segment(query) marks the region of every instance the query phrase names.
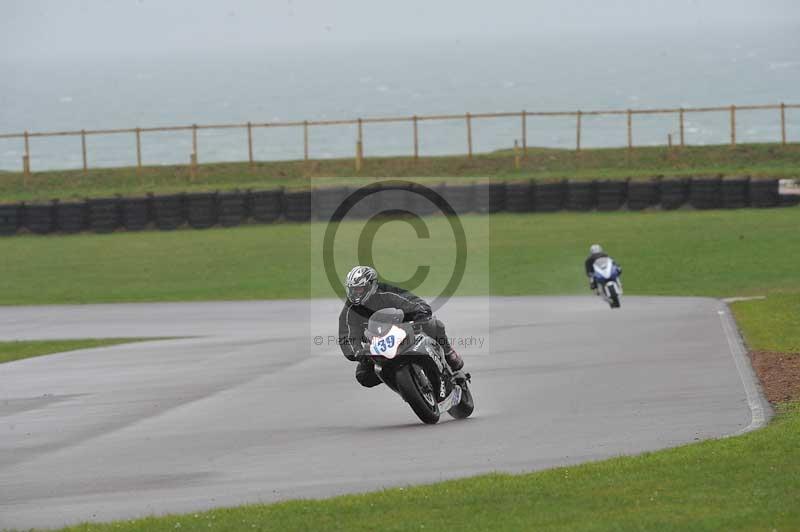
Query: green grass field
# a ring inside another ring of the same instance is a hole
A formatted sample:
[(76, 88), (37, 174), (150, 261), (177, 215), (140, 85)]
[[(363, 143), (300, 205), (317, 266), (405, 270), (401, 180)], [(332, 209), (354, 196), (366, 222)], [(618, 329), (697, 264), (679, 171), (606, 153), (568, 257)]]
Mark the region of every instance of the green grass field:
[(116, 338), (114, 339), (93, 339), (59, 340), (25, 341), (0, 342), (0, 364), (17, 360), (49, 354), (67, 352), (82, 349), (87, 349), (97, 347), (102, 347), (140, 341), (144, 339)]
[[(735, 302), (732, 306), (736, 319), (742, 330), (746, 343), (754, 349), (775, 352), (800, 354), (800, 293), (786, 293), (784, 294), (771, 294), (764, 300), (756, 300)], [(796, 288), (800, 283), (795, 283)]]
[[(800, 263), (800, 208), (761, 210), (648, 212), (467, 216), (462, 219), (468, 242), (466, 272), (457, 295), (482, 295), (571, 294), (587, 292), (582, 263), (592, 241), (599, 240), (623, 266), (627, 294), (731, 296), (800, 291), (797, 268)], [(334, 295), (325, 277), (321, 250), (323, 223), (286, 224), (220, 229), (44, 237), (31, 235), (0, 239), (4, 275), (0, 279), (0, 305), (136, 301), (184, 301), (324, 297)], [(375, 264), (387, 279), (409, 279), (422, 258), (432, 266), (431, 275), (418, 290), (422, 294), (439, 294), (453, 270), (455, 251), (448, 221), (440, 216), (427, 219), (431, 238), (419, 239), (408, 224), (397, 220), (378, 228), (374, 249)], [(343, 223), (335, 245), (335, 259), (339, 278), (358, 260), (356, 240), (363, 227), (362, 223)]]
[(615, 179), (633, 177), (703, 175), (746, 175), (788, 178), (800, 177), (800, 144), (744, 144), (736, 146), (690, 146), (670, 151), (664, 147), (640, 147), (630, 151), (624, 148), (583, 149), (578, 156), (574, 150), (530, 148), (519, 170), (515, 169), (513, 153), (509, 150), (476, 155), (471, 160), (464, 156), (421, 157), (417, 162), (408, 157), (368, 157), (361, 172), (356, 175), (353, 159), (275, 162), (257, 162), (252, 168), (246, 163), (212, 163), (200, 165), (197, 176), (192, 179), (186, 166), (150, 166), (137, 172), (135, 168), (90, 169), (86, 175), (80, 170), (50, 171), (35, 172), (26, 179), (19, 171), (0, 175), (0, 202), (64, 199), (173, 192), (285, 187), (296, 188), (342, 184), (363, 185), (373, 178), (390, 177), (413, 179), (425, 182), (451, 182), (466, 179)]

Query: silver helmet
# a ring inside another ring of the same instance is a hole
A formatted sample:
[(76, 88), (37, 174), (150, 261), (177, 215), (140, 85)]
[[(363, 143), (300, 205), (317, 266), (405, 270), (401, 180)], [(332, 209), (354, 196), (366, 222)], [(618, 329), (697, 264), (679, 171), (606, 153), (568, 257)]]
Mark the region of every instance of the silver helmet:
[(603, 251), (603, 247), (599, 244), (594, 244), (590, 246), (590, 254), (595, 254), (604, 252)]
[(377, 282), (378, 277), (375, 269), (368, 266), (356, 266), (350, 270), (345, 280), (345, 284), (348, 300), (355, 305), (360, 305), (364, 303), (374, 294), (377, 289)]

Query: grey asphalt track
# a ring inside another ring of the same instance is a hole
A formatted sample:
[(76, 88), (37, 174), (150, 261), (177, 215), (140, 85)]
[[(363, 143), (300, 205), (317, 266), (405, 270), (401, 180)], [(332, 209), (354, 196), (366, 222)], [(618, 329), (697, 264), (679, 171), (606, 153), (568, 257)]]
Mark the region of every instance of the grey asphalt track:
[(713, 299), (629, 297), (614, 312), (596, 297), (541, 297), (537, 298), (456, 298), (439, 312), (472, 372), (476, 411), (468, 421), (444, 420), (435, 426), (423, 426), (401, 399), (384, 386), (364, 390), (353, 380), (354, 365), (344, 359), (328, 336), (335, 335), (340, 304), (335, 301), (309, 301), (104, 305), (0, 308), (0, 340), (107, 337), (191, 337), (116, 346), (28, 359), (0, 365), (0, 528), (55, 527), (87, 520), (101, 521), (301, 497), (322, 497), (497, 471), (521, 472), (662, 448), (739, 432), (763, 424), (762, 404), (747, 365), (742, 365), (738, 336), (726, 327), (726, 305)]

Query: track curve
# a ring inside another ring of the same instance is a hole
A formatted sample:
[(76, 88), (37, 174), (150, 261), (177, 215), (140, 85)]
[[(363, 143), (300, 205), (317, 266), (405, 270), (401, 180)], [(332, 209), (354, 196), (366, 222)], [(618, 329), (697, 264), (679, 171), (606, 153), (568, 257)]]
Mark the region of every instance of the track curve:
[(338, 301), (239, 302), (22, 307), (0, 308), (0, 340), (107, 337), (185, 337), (39, 357), (0, 365), (0, 528), (54, 527), (86, 520), (100, 521), (300, 497), (321, 497), (496, 471), (520, 472), (661, 448), (734, 433), (751, 426), (751, 409), (720, 315), (727, 307), (714, 299), (626, 297), (622, 309), (612, 311), (594, 297), (540, 297), (532, 298), (454, 298), (440, 313), (472, 372), (476, 409), (471, 419), (424, 427), (398, 397), (383, 387), (363, 390), (353, 379), (353, 369), (328, 337), (336, 335)]

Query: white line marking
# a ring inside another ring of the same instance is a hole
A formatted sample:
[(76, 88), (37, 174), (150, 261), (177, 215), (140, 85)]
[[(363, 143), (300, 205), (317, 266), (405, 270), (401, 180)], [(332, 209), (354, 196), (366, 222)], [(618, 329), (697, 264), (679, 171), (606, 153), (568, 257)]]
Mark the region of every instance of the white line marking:
[(732, 355), (745, 391), (747, 401), (751, 411), (751, 421), (748, 426), (728, 436), (734, 436), (746, 433), (763, 427), (771, 415), (771, 410), (760, 392), (755, 375), (749, 362), (741, 338), (738, 334), (733, 318), (729, 311), (717, 310)]

